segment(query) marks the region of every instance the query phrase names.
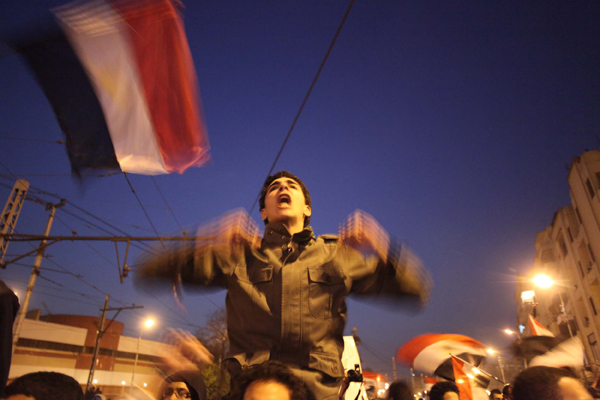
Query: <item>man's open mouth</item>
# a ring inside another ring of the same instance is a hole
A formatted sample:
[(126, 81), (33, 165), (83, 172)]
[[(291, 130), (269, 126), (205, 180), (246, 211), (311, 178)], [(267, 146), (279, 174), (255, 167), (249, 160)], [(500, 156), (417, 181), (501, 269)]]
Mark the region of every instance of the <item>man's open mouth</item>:
[(288, 204), (288, 206), (291, 202), (291, 199), (289, 195), (285, 194), (282, 194), (278, 199), (278, 203), (279, 205), (284, 204)]

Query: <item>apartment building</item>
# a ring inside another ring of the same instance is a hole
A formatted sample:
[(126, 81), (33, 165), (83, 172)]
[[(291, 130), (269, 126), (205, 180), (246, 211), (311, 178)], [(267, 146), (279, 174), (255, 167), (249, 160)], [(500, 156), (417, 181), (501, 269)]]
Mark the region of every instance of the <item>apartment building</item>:
[[(518, 278), (515, 300), (518, 304), (517, 313), (517, 324), (524, 335), (529, 334), (527, 326), (528, 315), (532, 315), (556, 335), (567, 337), (571, 335), (581, 337), (588, 363), (600, 362), (600, 315), (600, 267), (596, 256), (600, 256), (600, 151), (585, 151), (581, 156), (574, 158), (569, 171), (568, 180), (570, 190), (571, 204), (560, 209), (554, 214), (551, 225), (537, 234), (535, 243), (536, 255), (531, 269), (524, 275)], [(552, 278), (556, 284), (549, 288), (541, 288), (534, 285), (531, 279), (538, 274), (544, 274)]]

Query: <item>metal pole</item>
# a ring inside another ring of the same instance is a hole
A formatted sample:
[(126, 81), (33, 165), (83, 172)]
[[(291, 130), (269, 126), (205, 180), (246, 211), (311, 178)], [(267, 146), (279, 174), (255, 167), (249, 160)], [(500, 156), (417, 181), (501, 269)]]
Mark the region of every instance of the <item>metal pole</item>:
[[(16, 349), (23, 321), (27, 312), (31, 296), (35, 283), (36, 279), (40, 272), (40, 267), (44, 252), (45, 239), (41, 241), (40, 248), (38, 251), (30, 277), (28, 285), (23, 302), (20, 308), (16, 323), (15, 322), (13, 333), (13, 346), (12, 351), (14, 355)], [(48, 236), (53, 222), (56, 208), (60, 207), (65, 204), (62, 202), (58, 205), (48, 203), (46, 208), (51, 210), (50, 215), (45, 229), (44, 236)]]
[(396, 362), (395, 357), (392, 357), (393, 371), (393, 380), (396, 381), (397, 379), (397, 375)]
[(140, 328), (140, 333), (137, 344), (137, 348), (135, 360), (133, 369), (131, 383), (131, 387), (130, 394), (132, 393), (134, 385), (134, 381), (135, 373), (137, 365), (139, 353), (139, 349), (142, 336), (143, 328), (143, 324), (141, 330)]
[(566, 309), (563, 300), (562, 295), (559, 288), (558, 292), (561, 304), (562, 310), (566, 320), (569, 333), (571, 338), (573, 338), (573, 334), (570, 326), (570, 322), (566, 312)]
[(502, 359), (500, 355), (498, 355), (498, 359), (499, 367), (501, 372), (503, 383), (506, 383), (506, 380), (504, 371), (504, 367), (502, 363)]
[(100, 342), (104, 332), (104, 323), (106, 318), (106, 314), (109, 302), (109, 294), (107, 294), (105, 299), (105, 303), (103, 309), (101, 320), (97, 334), (94, 350), (91, 362), (90, 370), (86, 387), (86, 393), (92, 387), (94, 376), (97, 358)]

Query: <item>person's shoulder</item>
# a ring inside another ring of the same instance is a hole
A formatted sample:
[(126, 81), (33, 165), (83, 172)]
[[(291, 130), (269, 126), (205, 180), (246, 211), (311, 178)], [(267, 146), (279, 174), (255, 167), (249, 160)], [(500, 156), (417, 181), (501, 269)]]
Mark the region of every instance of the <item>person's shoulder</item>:
[(331, 244), (329, 245), (337, 244), (338, 240), (339, 240), (339, 236), (331, 234), (324, 234), (318, 236), (317, 241), (326, 244)]

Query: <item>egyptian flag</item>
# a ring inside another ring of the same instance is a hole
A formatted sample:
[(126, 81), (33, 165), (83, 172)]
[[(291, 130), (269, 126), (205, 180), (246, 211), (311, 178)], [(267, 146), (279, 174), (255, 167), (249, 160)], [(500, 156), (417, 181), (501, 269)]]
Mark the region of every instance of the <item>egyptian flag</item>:
[(455, 334), (437, 334), (431, 333), (418, 336), (404, 344), (397, 352), (397, 360), (417, 370), (430, 374), (434, 374), (448, 380), (454, 380), (454, 376), (451, 355), (455, 355), (475, 366), (479, 366), (486, 357), (485, 349), (485, 345), (467, 336)]
[(544, 336), (553, 337), (555, 336), (552, 332), (547, 329), (540, 323), (531, 315), (529, 315), (529, 320), (528, 322), (529, 326), (532, 336)]
[(43, 29), (13, 40), (11, 45), (25, 57), (52, 106), (61, 128), (65, 134), (67, 149), (73, 171), (79, 175), (82, 169), (120, 169), (126, 172), (151, 175), (174, 172), (183, 173), (188, 167), (201, 165), (208, 160), (209, 145), (202, 114), (195, 70), (179, 12), (181, 4), (175, 0), (120, 0), (109, 3), (105, 0), (71, 3), (53, 10), (54, 21)]
[(461, 400), (487, 400), (488, 398), (485, 390), (489, 385), (490, 381), (490, 377), (474, 366), (457, 357), (452, 356), (453, 373), (455, 378), (455, 382), (459, 389), (459, 396)]

